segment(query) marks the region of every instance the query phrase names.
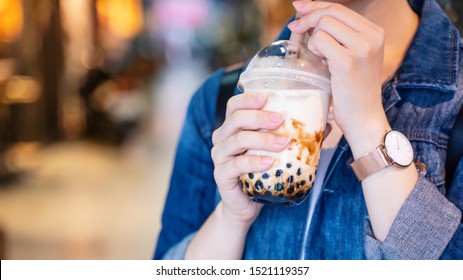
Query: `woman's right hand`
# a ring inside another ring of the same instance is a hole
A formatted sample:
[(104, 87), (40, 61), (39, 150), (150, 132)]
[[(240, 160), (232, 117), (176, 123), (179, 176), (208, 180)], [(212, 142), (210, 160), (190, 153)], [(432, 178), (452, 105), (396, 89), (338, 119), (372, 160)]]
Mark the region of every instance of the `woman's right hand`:
[[(285, 149), (289, 142), (288, 138), (275, 135), (271, 132), (281, 126), (283, 122), (283, 115), (276, 113), (262, 110), (268, 98), (265, 94), (244, 93), (231, 97), (227, 104), (226, 117), (223, 125), (216, 130), (212, 136), (213, 147), (211, 153), (215, 167), (214, 176), (222, 201), (221, 209), (224, 218), (231, 222), (247, 225), (251, 225), (259, 213), (263, 205), (253, 202), (241, 189), (238, 178), (241, 174), (267, 171), (273, 163), (273, 158), (269, 157), (250, 155), (244, 153), (249, 149), (279, 152)], [(267, 130), (265, 132), (258, 130)]]

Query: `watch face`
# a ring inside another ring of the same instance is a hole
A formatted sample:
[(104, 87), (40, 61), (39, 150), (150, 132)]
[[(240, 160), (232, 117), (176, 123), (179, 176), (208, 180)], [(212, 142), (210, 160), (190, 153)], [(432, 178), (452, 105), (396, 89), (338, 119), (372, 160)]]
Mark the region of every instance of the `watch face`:
[(414, 155), (412, 146), (408, 139), (401, 133), (393, 130), (388, 132), (385, 136), (384, 143), (386, 150), (387, 155), (392, 159), (394, 163), (404, 167), (409, 166), (413, 161)]

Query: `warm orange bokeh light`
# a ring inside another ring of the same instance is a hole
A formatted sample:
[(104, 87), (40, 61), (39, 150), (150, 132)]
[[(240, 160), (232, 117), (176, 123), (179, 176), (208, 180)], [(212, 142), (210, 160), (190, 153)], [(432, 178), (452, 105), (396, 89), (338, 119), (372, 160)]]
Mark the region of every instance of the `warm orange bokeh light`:
[(15, 41), (18, 37), (22, 29), (23, 23), (23, 9), (22, 4), (20, 0), (0, 0), (0, 42), (7, 42), (7, 43)]
[(101, 25), (107, 28), (115, 35), (123, 39), (129, 39), (134, 37), (141, 31), (143, 24), (143, 9), (140, 0), (98, 0), (96, 4), (98, 19)]

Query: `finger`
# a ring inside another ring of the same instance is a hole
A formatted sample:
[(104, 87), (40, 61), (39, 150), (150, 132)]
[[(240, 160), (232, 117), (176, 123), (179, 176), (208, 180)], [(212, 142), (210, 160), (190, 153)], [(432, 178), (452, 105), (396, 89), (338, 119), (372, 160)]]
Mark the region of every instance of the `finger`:
[(330, 16), (324, 16), (320, 18), (318, 23), (313, 30), (312, 35), (319, 31), (323, 31), (327, 33), (343, 46), (349, 49), (353, 49), (353, 46), (358, 42), (363, 40), (358, 40), (361, 34), (355, 31), (341, 22), (337, 19)]
[(226, 116), (227, 117), (232, 114), (237, 110), (250, 109), (259, 109), (263, 108), (265, 104), (268, 96), (264, 93), (244, 93), (237, 95), (233, 96), (229, 99), (227, 103)]
[(349, 8), (342, 4), (326, 2), (324, 1), (294, 1), (293, 4), (297, 12), (298, 12), (303, 16), (308, 15), (314, 19), (309, 22), (318, 22), (319, 18), (325, 15), (330, 15), (336, 18), (352, 28), (357, 31), (365, 30), (365, 28), (374, 28), (377, 26), (375, 24), (353, 10)]
[(237, 110), (227, 118), (225, 120), (223, 125), (214, 133), (213, 138), (213, 142), (214, 144), (225, 141), (228, 138), (239, 131), (244, 130), (260, 130), (258, 129), (275, 130), (282, 124), (283, 120), (283, 116), (281, 114), (262, 110)]
[(211, 154), (215, 164), (220, 164), (231, 159), (231, 158), (242, 154), (247, 150), (251, 149), (256, 150), (263, 150), (273, 152), (279, 152), (285, 149), (289, 143), (289, 139), (290, 138), (276, 135), (270, 132), (242, 131), (235, 134), (218, 145), (213, 147)]
[(288, 27), (295, 32), (304, 32), (316, 26), (322, 16), (330, 16), (335, 18), (356, 31), (361, 32), (366, 31), (371, 28), (376, 28), (376, 25), (359, 14), (343, 5), (335, 3), (324, 2), (314, 1), (316, 2), (302, 1), (296, 1), (292, 3), (297, 11), (302, 15), (300, 19), (292, 22)]
[(242, 156), (235, 157), (224, 163), (216, 166), (214, 171), (214, 175), (217, 185), (222, 187), (224, 191), (233, 188), (236, 184), (237, 179), (241, 174), (257, 172), (262, 172), (268, 170), (272, 165), (274, 160), (272, 157), (268, 157), (245, 155), (240, 155)]
[[(338, 64), (345, 64), (347, 68), (351, 63), (347, 64), (347, 57), (349, 59), (348, 50), (339, 44), (331, 35), (326, 32), (322, 30), (317, 30), (309, 39), (307, 45), (310, 51), (311, 51), (317, 55), (327, 58), (328, 66), (330, 66), (332, 61), (334, 61)], [(331, 73), (331, 67), (330, 70)]]

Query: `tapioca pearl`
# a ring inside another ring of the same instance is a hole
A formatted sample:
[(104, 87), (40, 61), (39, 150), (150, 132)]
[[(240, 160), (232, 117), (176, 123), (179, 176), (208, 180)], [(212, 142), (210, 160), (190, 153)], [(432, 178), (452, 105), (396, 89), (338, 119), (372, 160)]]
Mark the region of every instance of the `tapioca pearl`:
[(269, 174), (268, 173), (264, 173), (262, 176), (263, 179), (268, 179), (269, 178)]
[(264, 195), (268, 196), (272, 196), (272, 192), (267, 190), (268, 191), (265, 191)]
[(248, 173), (248, 177), (252, 180), (254, 178), (254, 174), (252, 173)]
[(243, 189), (244, 189), (244, 186), (242, 181), (240, 179), (238, 182), (240, 187)]
[(312, 174), (310, 174), (309, 179), (309, 180), (311, 183), (313, 179)]
[(280, 169), (276, 170), (275, 176), (278, 177), (280, 177), (283, 173), (284, 172)]
[(248, 190), (250, 187), (250, 185), (248, 181), (245, 181), (245, 185)]
[(287, 163), (286, 166), (289, 170), (292, 166), (292, 164), (291, 163)]
[(275, 190), (279, 191), (283, 190), (284, 186), (282, 183), (277, 183), (275, 186)]
[(293, 183), (294, 181), (294, 176), (292, 175), (288, 177), (288, 181), (289, 183)]
[(301, 180), (303, 181), (300, 181), (300, 186), (302, 186), (306, 185), (306, 181), (305, 180)]
[(264, 188), (264, 186), (261, 180), (257, 180), (255, 184), (255, 186), (256, 190), (260, 190)]
[(297, 173), (298, 176), (301, 176), (302, 172), (301, 173), (301, 168), (298, 168)]
[(279, 193), (281, 194), (278, 194), (278, 198), (284, 198), (284, 194), (283, 193)]
[(295, 188), (292, 184), (288, 189), (287, 192), (288, 194), (292, 194), (294, 192)]

